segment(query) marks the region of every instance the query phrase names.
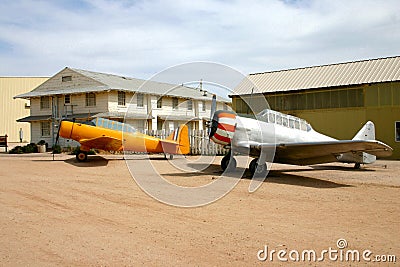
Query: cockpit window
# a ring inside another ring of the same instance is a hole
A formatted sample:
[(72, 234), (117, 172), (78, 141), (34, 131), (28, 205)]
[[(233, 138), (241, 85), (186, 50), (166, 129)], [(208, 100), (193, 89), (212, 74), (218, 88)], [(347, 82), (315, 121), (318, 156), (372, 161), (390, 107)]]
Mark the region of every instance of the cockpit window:
[(288, 118), (284, 117), (282, 119), (282, 125), (286, 127), (288, 127)]
[(290, 118), (289, 121), (289, 127), (293, 129), (295, 128), (295, 120), (292, 118)]
[(282, 116), (280, 114), (276, 114), (276, 122), (278, 125), (282, 125)]
[(295, 120), (295, 127), (296, 129), (300, 129), (300, 122), (297, 118), (297, 120)]
[(268, 116), (268, 118), (271, 123), (275, 123), (275, 114), (273, 113), (269, 113)]
[(312, 129), (311, 125), (304, 120), (296, 117), (294, 116), (284, 114), (268, 109), (261, 111), (260, 113), (256, 115), (257, 120), (276, 124), (293, 129), (303, 130), (304, 131), (308, 131), (312, 130)]
[(104, 128), (111, 129), (115, 130), (122, 131), (122, 130), (127, 133), (132, 133), (136, 132), (136, 129), (133, 127), (131, 125), (116, 121), (106, 119), (102, 118), (97, 118), (91, 121), (93, 124), (93, 125)]

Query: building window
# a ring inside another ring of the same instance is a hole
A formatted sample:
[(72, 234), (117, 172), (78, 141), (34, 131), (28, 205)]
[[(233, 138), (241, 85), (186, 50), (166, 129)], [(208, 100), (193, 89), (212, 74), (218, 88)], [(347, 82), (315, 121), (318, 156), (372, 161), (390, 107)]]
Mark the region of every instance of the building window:
[(86, 106), (88, 107), (92, 106), (96, 106), (96, 97), (95, 93), (86, 93)]
[(206, 102), (204, 99), (202, 102), (202, 111), (205, 112), (206, 110)]
[(72, 81), (72, 76), (62, 76), (62, 82), (67, 82)]
[(144, 95), (140, 93), (135, 94), (137, 95), (137, 106), (139, 107), (143, 107), (144, 105)]
[(189, 99), (188, 101), (187, 99), (187, 109), (189, 110), (193, 110), (193, 101)]
[(172, 100), (172, 105), (173, 109), (178, 109), (178, 98), (174, 97)]
[(50, 107), (50, 97), (48, 96), (44, 96), (40, 97), (40, 108), (43, 109), (49, 109)]
[(70, 104), (71, 102), (71, 95), (65, 95), (64, 98), (64, 104)]
[(160, 97), (157, 101), (157, 108), (162, 108), (162, 97)]
[(46, 137), (50, 136), (50, 122), (46, 121), (42, 121), (41, 124), (41, 135), (42, 137)]
[(395, 124), (395, 140), (396, 142), (400, 142), (400, 121), (396, 121)]
[(126, 96), (125, 92), (121, 91), (118, 91), (118, 105), (123, 106), (127, 105), (126, 104)]

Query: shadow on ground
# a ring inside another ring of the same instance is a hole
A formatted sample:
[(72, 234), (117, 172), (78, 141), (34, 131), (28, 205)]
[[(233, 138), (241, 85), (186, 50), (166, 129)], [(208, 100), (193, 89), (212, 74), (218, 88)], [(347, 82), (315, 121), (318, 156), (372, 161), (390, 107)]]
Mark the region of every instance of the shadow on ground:
[[(300, 169), (293, 169), (289, 170), (282, 170), (276, 171), (274, 170), (270, 171), (267, 177), (264, 181), (264, 183), (271, 183), (284, 184), (307, 187), (318, 188), (330, 188), (347, 187), (351, 187), (351, 185), (343, 184), (323, 179), (314, 178), (301, 175), (297, 175), (288, 173), (286, 172), (307, 172), (308, 170)], [(202, 170), (197, 172), (177, 173), (169, 174), (163, 173), (163, 175), (168, 175), (182, 177), (192, 177), (200, 175), (210, 175), (219, 176), (223, 174), (219, 164), (212, 164), (207, 167), (207, 166), (201, 164), (191, 163), (188, 166), (195, 169)], [(241, 179), (252, 179), (251, 175), (248, 169), (238, 167), (235, 172), (228, 173), (224, 173), (224, 176), (228, 177), (237, 178), (238, 174), (243, 173)], [(310, 171), (314, 171), (311, 168)]]
[(77, 167), (96, 167), (107, 166), (109, 161), (112, 160), (121, 160), (119, 159), (107, 159), (100, 156), (88, 156), (88, 157), (87, 161), (83, 162), (78, 162), (75, 157), (65, 160), (63, 160), (67, 163)]

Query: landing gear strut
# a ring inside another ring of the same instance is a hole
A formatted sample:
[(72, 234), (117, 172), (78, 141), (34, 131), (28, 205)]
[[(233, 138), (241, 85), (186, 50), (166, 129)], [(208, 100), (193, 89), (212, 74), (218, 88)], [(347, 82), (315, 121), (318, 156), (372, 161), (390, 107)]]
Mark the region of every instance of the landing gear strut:
[(83, 151), (79, 151), (76, 155), (76, 158), (78, 162), (83, 162), (87, 161), (87, 152)]
[(221, 167), (223, 171), (225, 171), (230, 172), (235, 170), (237, 166), (237, 163), (234, 157), (232, 155), (231, 157), (231, 152), (230, 152), (222, 158), (221, 163)]
[(252, 160), (249, 165), (249, 169), (251, 173), (251, 176), (260, 177), (265, 177), (267, 174), (268, 169), (266, 164), (265, 162), (261, 164), (258, 163), (258, 158), (256, 158)]

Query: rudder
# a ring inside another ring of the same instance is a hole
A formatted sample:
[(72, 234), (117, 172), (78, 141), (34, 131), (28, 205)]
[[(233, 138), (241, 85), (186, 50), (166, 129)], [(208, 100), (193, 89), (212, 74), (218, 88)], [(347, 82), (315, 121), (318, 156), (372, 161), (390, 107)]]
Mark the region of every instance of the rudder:
[(179, 128), (174, 131), (171, 135), (166, 138), (168, 140), (172, 140), (178, 142), (179, 145), (178, 148), (177, 154), (189, 154), (190, 152), (190, 148), (189, 133), (188, 126), (184, 124), (183, 124), (179, 126)]
[(373, 122), (372, 121), (368, 121), (357, 133), (353, 138), (352, 140), (375, 140), (375, 127)]

